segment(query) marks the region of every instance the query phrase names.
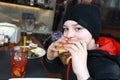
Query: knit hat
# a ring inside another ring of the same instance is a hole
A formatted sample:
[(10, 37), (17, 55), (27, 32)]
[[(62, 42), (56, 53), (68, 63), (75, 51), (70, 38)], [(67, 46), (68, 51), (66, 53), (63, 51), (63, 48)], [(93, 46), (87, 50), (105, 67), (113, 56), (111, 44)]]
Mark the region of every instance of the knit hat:
[(73, 6), (66, 12), (65, 16), (64, 14), (63, 23), (68, 20), (72, 20), (75, 21), (80, 25), (87, 29), (92, 35), (95, 40), (97, 40), (100, 34), (101, 30), (101, 15), (100, 8), (97, 6), (89, 4), (78, 4)]

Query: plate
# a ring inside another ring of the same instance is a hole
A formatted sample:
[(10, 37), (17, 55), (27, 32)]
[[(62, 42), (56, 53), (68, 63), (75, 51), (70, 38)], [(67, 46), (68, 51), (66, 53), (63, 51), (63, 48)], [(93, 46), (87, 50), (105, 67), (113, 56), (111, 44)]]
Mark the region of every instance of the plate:
[(31, 49), (29, 53), (28, 54), (28, 59), (34, 59), (39, 58), (45, 55), (46, 52), (45, 51), (43, 48), (38, 47), (34, 49)]
[(63, 79), (55, 78), (12, 78), (10, 79), (8, 80), (61, 80)]

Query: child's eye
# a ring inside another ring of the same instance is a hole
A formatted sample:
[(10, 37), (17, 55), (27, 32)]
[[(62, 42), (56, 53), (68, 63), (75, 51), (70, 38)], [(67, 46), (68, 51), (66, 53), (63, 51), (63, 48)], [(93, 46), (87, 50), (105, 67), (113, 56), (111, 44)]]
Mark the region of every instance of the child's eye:
[(67, 28), (63, 28), (64, 31), (70, 30)]
[(83, 28), (75, 28), (76, 31), (78, 31), (82, 29)]

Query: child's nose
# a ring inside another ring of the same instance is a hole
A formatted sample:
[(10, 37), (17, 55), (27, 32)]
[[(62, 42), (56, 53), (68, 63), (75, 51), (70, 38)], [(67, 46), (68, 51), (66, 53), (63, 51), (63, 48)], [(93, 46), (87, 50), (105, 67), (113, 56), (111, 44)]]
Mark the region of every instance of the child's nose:
[(75, 32), (71, 32), (69, 31), (66, 35), (66, 37), (71, 38), (75, 36), (74, 33)]

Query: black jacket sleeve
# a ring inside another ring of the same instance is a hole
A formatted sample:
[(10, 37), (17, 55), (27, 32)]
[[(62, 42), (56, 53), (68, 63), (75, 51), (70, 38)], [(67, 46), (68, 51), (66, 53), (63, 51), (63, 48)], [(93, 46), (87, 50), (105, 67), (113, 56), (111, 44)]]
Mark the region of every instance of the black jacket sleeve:
[(60, 63), (61, 63), (59, 59), (57, 58), (51, 61), (47, 59), (47, 56), (45, 54), (43, 61), (44, 64), (48, 71), (53, 72), (59, 72), (60, 70)]

